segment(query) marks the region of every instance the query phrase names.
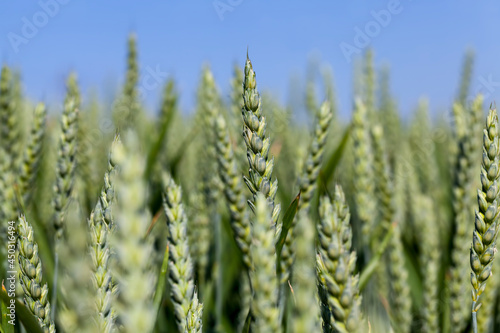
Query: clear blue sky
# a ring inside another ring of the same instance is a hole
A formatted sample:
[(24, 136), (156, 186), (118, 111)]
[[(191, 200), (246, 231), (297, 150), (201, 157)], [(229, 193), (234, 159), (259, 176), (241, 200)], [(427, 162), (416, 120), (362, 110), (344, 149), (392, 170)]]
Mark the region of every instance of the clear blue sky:
[[(352, 90), (352, 64), (347, 61), (340, 46), (344, 42), (363, 51), (366, 41), (355, 40), (356, 29), (371, 32), (367, 43), (374, 49), (376, 65), (390, 64), (392, 73), (392, 87), (402, 111), (406, 114), (413, 109), (419, 97), (427, 95), (434, 110), (447, 108), (456, 94), (462, 59), (467, 46), (476, 50), (476, 63), (472, 88), (488, 94), (487, 101), (500, 100), (500, 2), (492, 0), (476, 1), (453, 0), (327, 1), (293, 1), (278, 0), (270, 1), (230, 0), (180, 1), (164, 0), (150, 1), (42, 0), (38, 1), (3, 1), (0, 5), (0, 61), (21, 69), (27, 95), (34, 100), (59, 101), (64, 93), (64, 79), (71, 70), (77, 71), (83, 90), (89, 92), (95, 87), (103, 98), (110, 95), (123, 79), (125, 67), (126, 39), (131, 31), (138, 35), (139, 59), (143, 75), (148, 67), (172, 75), (177, 80), (181, 94), (181, 105), (188, 110), (193, 108), (195, 91), (203, 63), (210, 63), (219, 87), (227, 93), (234, 62), (243, 65), (248, 46), (261, 90), (269, 90), (283, 101), (287, 101), (290, 78), (295, 75), (304, 78), (309, 58), (314, 55), (332, 67), (342, 115), (347, 118), (350, 114)], [(147, 95), (147, 105), (156, 106), (160, 89), (153, 88)], [(392, 12), (391, 17), (383, 16), (378, 24), (373, 12)], [(35, 25), (35, 33), (25, 26)]]

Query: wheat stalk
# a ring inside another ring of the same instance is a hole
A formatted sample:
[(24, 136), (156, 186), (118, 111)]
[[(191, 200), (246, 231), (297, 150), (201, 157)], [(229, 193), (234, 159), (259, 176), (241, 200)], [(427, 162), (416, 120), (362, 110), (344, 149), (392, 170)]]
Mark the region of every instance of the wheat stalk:
[(476, 320), (477, 312), (481, 306), (481, 296), (486, 287), (486, 283), (491, 274), (491, 270), (496, 249), (496, 240), (499, 229), (498, 212), (499, 214), (499, 192), (500, 186), (499, 182), (500, 172), (500, 146), (498, 130), (498, 116), (495, 108), (490, 107), (483, 136), (483, 155), (481, 169), (481, 187), (478, 191), (478, 209), (475, 214), (475, 229), (473, 233), (471, 250), (470, 251), (470, 262), (472, 270), (471, 277), (471, 281), (473, 289), (472, 294), (472, 305), (473, 327), (477, 332), (477, 322)]
[(243, 186), (229, 138), (229, 135), (224, 118), (219, 114), (215, 123), (215, 133), (217, 137), (217, 142), (216, 144), (219, 175), (224, 185), (224, 192), (231, 218), (231, 225), (236, 242), (242, 253), (243, 261), (247, 268), (251, 267), (250, 247), (251, 245), (251, 230), (249, 218), (246, 211), (245, 198), (243, 191)]
[[(145, 167), (144, 157), (139, 150), (139, 142), (134, 132), (126, 132), (123, 137), (124, 144), (115, 146), (111, 158), (119, 170), (113, 179), (116, 202), (112, 208), (115, 228), (110, 236), (110, 245), (116, 254), (116, 258), (111, 268), (112, 278), (116, 281), (118, 289), (118, 298), (116, 304), (116, 313), (125, 332), (148, 332), (153, 328), (156, 315), (153, 305), (153, 295), (156, 278), (156, 273), (151, 264), (151, 259), (154, 250), (151, 237), (145, 237), (151, 218), (147, 207), (146, 184), (143, 178)], [(106, 193), (106, 201), (108, 201), (110, 193)]]
[(53, 203), (55, 213), (54, 216), (54, 226), (56, 233), (56, 238), (59, 239), (63, 236), (64, 218), (65, 211), (72, 192), (74, 181), (74, 175), (76, 166), (77, 136), (77, 119), (78, 115), (77, 100), (78, 97), (73, 94), (71, 88), (71, 76), (68, 85), (68, 93), (65, 102), (63, 112), (61, 119), (61, 133), (59, 138), (58, 159), (57, 158), (55, 193)]
[[(302, 174), (302, 178), (299, 180), (301, 195), (299, 203), (299, 209), (308, 213), (310, 203), (317, 185), (320, 170), (325, 148), (328, 131), (332, 117), (332, 106), (326, 101), (320, 106), (315, 126), (314, 133), (307, 158), (304, 163)], [(294, 240), (294, 229), (297, 220), (295, 218), (288, 232), (281, 254), (281, 270), (280, 283), (286, 283), (290, 277), (295, 255)]]
[[(354, 274), (356, 259), (356, 253), (351, 251), (352, 237), (351, 229), (349, 223), (350, 215), (341, 186), (336, 185), (333, 203), (326, 197), (321, 198), (319, 210), (320, 219), (317, 225), (318, 233), (318, 251), (317, 268), (320, 279), (320, 288), (324, 288), (327, 293), (326, 299), (333, 318), (330, 324), (335, 332), (356, 332), (360, 329), (362, 320), (360, 311), (361, 301), (358, 288), (358, 275)], [(324, 327), (326, 325), (328, 316), (323, 314)]]
[(375, 207), (372, 199), (374, 194), (373, 181), (373, 171), (372, 167), (373, 161), (373, 153), (371, 149), (370, 139), (368, 129), (368, 125), (367, 110), (362, 101), (358, 97), (355, 101), (355, 106), (352, 123), (353, 125), (352, 133), (354, 148), (353, 147), (354, 163), (354, 186), (355, 192), (354, 199), (356, 206), (358, 217), (361, 223), (363, 237), (364, 243), (368, 245), (370, 242), (370, 233), (373, 229), (374, 225), (374, 217)]
[(468, 250), (467, 240), (472, 230), (472, 225), (468, 222), (473, 218), (472, 211), (473, 198), (472, 193), (472, 178), (473, 164), (475, 152), (472, 149), (472, 142), (473, 134), (468, 128), (469, 118), (464, 108), (461, 104), (455, 103), (453, 107), (456, 122), (456, 140), (458, 147), (458, 153), (456, 157), (455, 168), (455, 180), (453, 190), (454, 226), (454, 234), (451, 252), (451, 279), (449, 284), (450, 292), (450, 302), (451, 324), (452, 332), (461, 332), (467, 323), (468, 308), (465, 306), (468, 295), (465, 291), (467, 283), (467, 262), (462, 259), (467, 256)]
[(38, 254), (38, 246), (34, 239), (33, 229), (23, 214), (19, 219), (17, 229), (18, 236), (17, 247), (19, 252), (18, 256), (19, 268), (19, 280), (24, 292), (24, 301), (29, 310), (37, 319), (44, 332), (55, 333), (55, 323), (51, 320), (51, 307), (48, 298), (49, 291), (47, 285), (42, 283), (42, 264)]
[(188, 317), (190, 322), (198, 322), (194, 320), (190, 316), (202, 312), (197, 310), (198, 306), (198, 300), (195, 291), (194, 277), (192, 260), (189, 252), (189, 248), (187, 240), (187, 219), (182, 200), (182, 194), (181, 189), (168, 174), (164, 174), (164, 182), (163, 206), (167, 217), (169, 253), (169, 264), (168, 277), (171, 288), (171, 298), (174, 305), (174, 313), (179, 331), (184, 333), (187, 329)]
[(0, 144), (5, 150), (11, 160), (11, 167), (18, 166), (16, 164), (20, 150), (20, 130), (17, 117), (17, 113), (19, 107), (16, 103), (13, 88), (12, 74), (8, 66), (4, 65), (1, 70), (0, 79)]
[(45, 131), (46, 109), (44, 103), (40, 103), (35, 107), (34, 114), (34, 119), (33, 124), (22, 162), (20, 167), (19, 176), (19, 190), (23, 197), (24, 205), (27, 205), (30, 201), (33, 192), (32, 188), (34, 187), (39, 164), (42, 153), (42, 144)]
[(435, 224), (434, 207), (432, 199), (429, 197), (417, 194), (415, 198), (416, 223), (421, 230), (420, 240), (422, 253), (421, 262), (423, 281), (423, 302), (422, 311), (423, 317), (422, 332), (439, 332), (439, 282), (438, 277), (440, 261), (441, 257), (439, 245), (439, 231)]
[(250, 274), (253, 292), (253, 300), (251, 305), (251, 309), (254, 320), (252, 324), (252, 331), (266, 333), (280, 332), (279, 328), (278, 291), (277, 292), (278, 283), (276, 272), (275, 234), (272, 226), (272, 218), (271, 211), (272, 205), (262, 192), (255, 193), (255, 218), (253, 222), (251, 255), (253, 262), (253, 269)]
[(114, 189), (112, 179), (115, 170), (116, 162), (113, 158), (115, 147), (122, 145), (118, 135), (114, 141), (110, 150), (108, 164), (108, 168), (104, 176), (104, 184), (97, 202), (90, 216), (88, 222), (90, 237), (90, 242), (89, 247), (92, 264), (93, 278), (92, 276), (93, 288), (95, 295), (95, 314), (97, 326), (99, 332), (110, 332), (114, 329), (115, 311), (112, 307), (112, 299), (116, 293), (116, 288), (113, 286), (111, 272), (109, 268), (109, 262), (111, 255), (111, 250), (109, 240), (113, 231), (113, 219), (111, 210), (111, 206), (114, 199)]
[(122, 93), (114, 106), (113, 115), (113, 119), (116, 127), (120, 129), (125, 129), (131, 127), (133, 128), (138, 127), (137, 121), (140, 120), (139, 114), (141, 110), (138, 98), (139, 98), (137, 86), (139, 79), (139, 69), (137, 57), (137, 40), (135, 34), (130, 34), (128, 41), (127, 68), (125, 82)]
[(294, 299), (296, 299), (294, 310), (291, 317), (293, 322), (290, 326), (292, 332), (318, 332), (320, 327), (320, 310), (315, 291), (316, 287), (316, 278), (315, 259), (316, 255), (315, 246), (315, 238), (316, 232), (314, 223), (308, 216), (306, 211), (300, 211), (297, 217), (296, 235), (295, 240), (297, 246), (296, 255), (296, 259), (294, 267)]
[[(257, 193), (262, 193), (269, 202), (271, 206), (271, 213), (272, 223), (276, 226), (280, 210), (280, 205), (275, 203), (275, 199), (278, 187), (277, 180), (271, 181), (274, 164), (274, 158), (269, 159), (270, 140), (266, 135), (266, 119), (262, 112), (260, 95), (257, 90), (256, 76), (250, 60), (247, 55), (243, 88), (244, 89), (242, 114), (244, 123), (243, 132), (244, 141), (247, 147), (247, 156), (249, 164), (249, 177), (244, 177), (244, 181), (251, 192), (253, 196), (253, 200), (248, 203), (254, 212)], [(277, 229), (279, 234), (280, 229), (279, 225)]]

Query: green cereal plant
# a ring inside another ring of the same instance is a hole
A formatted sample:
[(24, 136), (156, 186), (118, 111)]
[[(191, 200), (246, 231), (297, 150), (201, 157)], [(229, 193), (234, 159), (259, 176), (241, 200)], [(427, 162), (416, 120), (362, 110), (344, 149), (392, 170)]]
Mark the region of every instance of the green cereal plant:
[(17, 160), (20, 150), (19, 139), (20, 134), (17, 113), (18, 109), (15, 103), (15, 98), (13, 88), (12, 74), (10, 68), (6, 65), (4, 65), (1, 70), (0, 79), (0, 144), (5, 150), (10, 157), (11, 165), (15, 167)]
[[(374, 155), (374, 164), (375, 196), (378, 208), (378, 220), (373, 231), (372, 241), (371, 245), (373, 249), (379, 248), (384, 235), (390, 231), (391, 225), (395, 220), (396, 215), (395, 202), (395, 190), (384, 141), (384, 135), (383, 126), (376, 124), (372, 129), (371, 133)], [(389, 282), (384, 275), (385, 265), (380, 265), (378, 272), (377, 281), (378, 294), (387, 295), (388, 291)]]
[(197, 191), (191, 192), (187, 214), (188, 218), (187, 234), (189, 246), (189, 251), (197, 271), (198, 280), (201, 287), (206, 281), (207, 269), (209, 265), (209, 255), (212, 236), (212, 222), (209, 215), (206, 201), (206, 197), (203, 184), (199, 184)]
[(241, 251), (244, 264), (248, 269), (251, 268), (251, 259), (250, 255), (251, 239), (251, 228), (248, 214), (246, 210), (246, 199), (243, 190), (243, 185), (231, 144), (229, 138), (229, 133), (223, 116), (219, 115), (216, 120), (215, 125), (215, 134), (217, 138), (216, 146), (219, 175), (224, 185), (224, 193), (230, 213), (231, 225), (236, 243)]
[(395, 168), (396, 151), (400, 148), (399, 144), (402, 138), (401, 120), (399, 116), (397, 106), (390, 90), (390, 71), (388, 66), (381, 69), (380, 78), (380, 97), (379, 110), (380, 118), (384, 131), (385, 142), (389, 159), (390, 165), (394, 170)]
[(72, 72), (69, 76), (67, 82), (67, 95), (66, 100), (72, 99), (74, 100), (75, 106), (78, 109), (82, 108), (81, 107), (81, 95), (80, 90), (78, 86), (76, 73)]
[(128, 41), (128, 45), (127, 66), (126, 77), (122, 93), (115, 106), (113, 112), (113, 118), (115, 125), (119, 129), (137, 126), (136, 121), (139, 120), (139, 113), (140, 111), (138, 91), (137, 86), (139, 79), (139, 70), (137, 56), (137, 43), (135, 34), (130, 34)]
[(37, 319), (44, 332), (51, 333), (55, 333), (55, 325), (51, 318), (51, 308), (48, 296), (49, 291), (47, 285), (42, 283), (42, 263), (38, 254), (38, 246), (35, 241), (32, 227), (23, 215), (19, 217), (17, 229), (18, 237), (17, 243), (19, 268), (19, 278), (24, 294), (24, 301), (29, 310)]
[(363, 102), (358, 97), (355, 101), (355, 105), (352, 122), (353, 126), (352, 131), (354, 163), (354, 188), (355, 192), (354, 197), (357, 215), (361, 224), (364, 245), (370, 245), (370, 240), (369, 236), (374, 226), (374, 217), (375, 207), (373, 199), (374, 193), (373, 171), (372, 167), (373, 163), (373, 153), (371, 147), (368, 125), (369, 123), (367, 114), (367, 110)]
[(371, 133), (374, 155), (374, 175), (376, 195), (378, 199), (378, 205), (380, 213), (380, 220), (376, 227), (376, 231), (374, 239), (375, 244), (374, 247), (378, 245), (377, 240), (381, 238), (390, 228), (391, 223), (394, 221), (395, 213), (395, 198), (393, 182), (391, 178), (391, 172), (388, 161), (388, 158), (384, 141), (384, 133), (382, 125), (375, 125), (372, 129)]
[(68, 91), (61, 119), (61, 132), (59, 138), (59, 143), (56, 170), (56, 174), (55, 193), (53, 202), (54, 210), (54, 226), (56, 233), (56, 239), (60, 239), (63, 235), (64, 219), (64, 214), (71, 195), (75, 178), (77, 142), (77, 122), (79, 109), (77, 107), (77, 103), (72, 86), (72, 78), (68, 82)]
[(163, 195), (163, 206), (167, 217), (169, 253), (168, 279), (171, 287), (171, 299), (174, 305), (174, 314), (179, 332), (189, 331), (189, 324), (198, 324), (199, 320), (193, 320), (192, 315), (202, 314), (195, 289), (193, 265), (189, 250), (187, 238), (187, 218), (182, 201), (182, 194), (181, 189), (168, 174), (165, 174), (163, 181), (165, 189)]
[(365, 83), (364, 86), (365, 90), (364, 99), (365, 104), (370, 121), (373, 121), (375, 116), (375, 81), (374, 59), (373, 49), (368, 49), (365, 55), (364, 74)]
[[(354, 274), (356, 263), (356, 254), (351, 248), (352, 231), (349, 223), (350, 214), (341, 186), (336, 184), (333, 203), (326, 197), (321, 197), (319, 209), (320, 220), (317, 224), (318, 238), (318, 253), (317, 268), (320, 279), (320, 298), (326, 299), (332, 318), (330, 324), (335, 332), (360, 332), (362, 326), (361, 303), (358, 286), (359, 276)], [(326, 310), (322, 309), (323, 324), (325, 329), (329, 317)]]
[(253, 222), (252, 237), (251, 255), (253, 263), (253, 269), (250, 274), (253, 292), (253, 300), (251, 305), (251, 309), (254, 321), (252, 323), (252, 332), (273, 333), (280, 332), (280, 326), (278, 304), (278, 282), (276, 274), (275, 234), (272, 225), (273, 222), (271, 212), (272, 205), (262, 192), (256, 192), (255, 197), (255, 217)]
[(436, 160), (434, 156), (436, 150), (434, 141), (432, 139), (432, 134), (429, 117), (428, 102), (426, 99), (420, 99), (410, 130), (410, 145), (416, 170), (419, 176), (419, 180), (421, 191), (426, 194), (441, 195), (437, 190), (435, 184), (438, 179), (438, 171), (439, 171)]
[(22, 196), (24, 205), (28, 205), (33, 194), (33, 187), (35, 186), (35, 182), (42, 153), (42, 144), (45, 131), (46, 111), (45, 105), (42, 103), (38, 103), (34, 111), (33, 123), (19, 171), (19, 191)]
[(320, 310), (322, 333), (333, 333), (333, 324), (334, 319), (328, 302), (328, 291), (326, 285), (326, 280), (324, 276), (324, 265), (322, 261), (321, 256), (317, 253), (316, 260), (316, 272), (317, 282), (316, 280), (317, 287)]
[(109, 243), (109, 240), (114, 229), (113, 220), (113, 215), (111, 211), (112, 204), (114, 200), (114, 187), (112, 181), (117, 161), (113, 159), (115, 149), (122, 149), (117, 147), (121, 146), (121, 142), (118, 136), (116, 136), (110, 150), (108, 164), (108, 168), (104, 176), (104, 183), (100, 195), (88, 221), (89, 232), (90, 236), (89, 249), (93, 276), (92, 279), (92, 289), (95, 294), (94, 315), (97, 328), (99, 332), (109, 332), (113, 331), (115, 318), (115, 311), (112, 306), (112, 300), (116, 293), (116, 289), (112, 282), (112, 277), (109, 265), (112, 250)]
[(202, 175), (204, 183), (204, 191), (206, 195), (206, 203), (212, 210), (211, 214), (214, 215), (213, 206), (217, 200), (217, 196), (222, 188), (216, 170), (217, 165), (215, 148), (216, 144), (216, 137), (214, 131), (215, 123), (220, 107), (219, 98), (215, 81), (209, 67), (204, 67), (199, 88), (198, 103), (199, 111), (203, 123), (202, 127), (204, 134), (203, 150), (207, 152), (204, 157), (206, 165)]
[(313, 134), (313, 136), (308, 155), (303, 167), (303, 173), (300, 182), (301, 197), (300, 204), (300, 209), (308, 211), (315, 190), (324, 153), (324, 150), (332, 117), (332, 105), (326, 100), (320, 107), (317, 116), (316, 125)]
[(193, 296), (193, 302), (191, 306), (187, 315), (187, 319), (186, 330), (187, 333), (202, 333), (203, 329), (202, 323), (203, 309), (203, 304), (199, 302), (196, 290)]
[(93, 322), (94, 317), (88, 315), (93, 308), (95, 297), (95, 293), (90, 288), (93, 275), (88, 254), (88, 243), (89, 235), (85, 218), (81, 218), (87, 213), (81, 210), (81, 207), (76, 200), (72, 200), (67, 207), (65, 222), (65, 226), (68, 231), (65, 235), (64, 241), (58, 243), (58, 274), (57, 285), (58, 291), (57, 298), (57, 316), (55, 320), (60, 328), (66, 332), (72, 332), (77, 331), (83, 333), (96, 331)]
[[(249, 177), (244, 177), (244, 181), (251, 192), (254, 198), (248, 203), (254, 212), (257, 193), (262, 193), (270, 203), (272, 223), (276, 225), (280, 211), (280, 204), (275, 204), (275, 199), (278, 188), (278, 184), (277, 180), (271, 181), (274, 164), (274, 158), (269, 159), (270, 139), (266, 135), (266, 119), (262, 112), (261, 101), (257, 88), (256, 75), (254, 71), (250, 60), (247, 55), (243, 88), (243, 104), (242, 113), (244, 124), (243, 131), (243, 135), (247, 150), (247, 156), (249, 164)], [(280, 227), (276, 228), (279, 232)]]
[[(498, 274), (494, 274), (490, 282), (490, 287), (483, 292), (482, 297), (482, 302), (481, 311), (478, 311), (477, 316), (477, 322), (478, 332), (494, 332), (495, 324), (495, 311), (499, 311), (494, 308), (498, 307), (498, 299), (500, 287), (500, 278)], [(500, 268), (500, 263), (498, 260), (494, 262), (493, 267), (495, 271)]]
[(451, 279), (449, 283), (450, 293), (450, 303), (451, 325), (452, 332), (461, 332), (467, 323), (468, 310), (467, 305), (468, 292), (466, 292), (468, 263), (462, 259), (466, 257), (469, 250), (468, 239), (473, 228), (470, 222), (473, 217), (472, 175), (475, 152), (472, 149), (472, 140), (473, 134), (468, 128), (469, 118), (464, 108), (461, 104), (455, 103), (453, 109), (455, 117), (456, 131), (456, 140), (458, 147), (455, 165), (455, 179), (453, 187), (454, 224), (453, 225), (454, 233), (451, 252)]
[(330, 67), (325, 67), (321, 72), (325, 93), (325, 99), (329, 104), (332, 110), (332, 119), (335, 126), (339, 125), (336, 123), (337, 118), (337, 114), (336, 113), (337, 111), (335, 107), (336, 105), (336, 100), (334, 82), (332, 71)]
[[(15, 176), (11, 167), (11, 158), (3, 147), (0, 147), (0, 198), (2, 203), (0, 206), (0, 216), (1, 222), (0, 226), (7, 222), (7, 221), (15, 219), (17, 215), (17, 207), (15, 194), (14, 187)], [(5, 234), (4, 232), (2, 238)]]
[(421, 230), (420, 234), (421, 250), (422, 251), (421, 262), (423, 281), (423, 299), (422, 314), (423, 318), (422, 327), (422, 332), (439, 332), (439, 285), (438, 276), (441, 257), (439, 246), (439, 230), (436, 226), (433, 203), (432, 198), (417, 194), (415, 197), (415, 210), (417, 215), (413, 217), (418, 220), (416, 223)]
[(408, 276), (408, 272), (405, 266), (405, 261), (403, 245), (401, 235), (401, 224), (397, 224), (393, 230), (393, 234), (390, 239), (388, 247), (389, 257), (387, 278), (390, 282), (390, 309), (391, 309), (390, 313), (393, 325), (396, 332), (406, 333), (410, 333), (412, 318), (411, 312), (412, 304)]
[(320, 310), (316, 295), (316, 275), (315, 260), (316, 256), (315, 243), (315, 238), (316, 232), (314, 223), (308, 216), (306, 211), (302, 209), (297, 216), (296, 237), (295, 241), (297, 246), (295, 263), (294, 268), (294, 297), (297, 301), (295, 303), (293, 315), (291, 316), (292, 320), (290, 327), (292, 332), (318, 332), (320, 328)]
[(102, 161), (106, 161), (107, 146), (111, 140), (108, 137), (100, 127), (100, 107), (95, 97), (93, 97), (88, 106), (79, 113), (77, 137), (78, 145), (77, 154), (76, 158), (78, 162), (75, 189), (86, 216), (90, 215), (100, 190), (101, 175), (105, 172), (106, 165)]
[[(238, 134), (239, 135), (240, 120), (241, 116), (241, 111), (243, 103), (243, 82), (244, 78), (242, 69), (235, 63), (233, 71), (233, 76), (231, 80), (231, 100), (230, 115), (228, 118), (228, 123), (230, 128), (230, 132), (231, 136)], [(236, 133), (236, 129), (238, 129), (238, 133)]]
[(486, 283), (492, 272), (492, 268), (494, 257), (496, 250), (496, 240), (499, 229), (499, 191), (500, 185), (499, 181), (500, 173), (500, 146), (498, 128), (498, 118), (496, 109), (491, 107), (487, 118), (483, 136), (483, 155), (481, 167), (481, 187), (478, 191), (478, 209), (475, 213), (475, 221), (470, 254), (472, 292), (472, 306), (473, 328), (477, 333), (477, 312), (481, 306), (481, 297), (486, 287)]
[(467, 100), (469, 93), (471, 82), (473, 71), (474, 64), (474, 60), (475, 56), (473, 50), (468, 50), (466, 53), (463, 65), (459, 90), (457, 98), (457, 102), (463, 107), (466, 107)]
[(150, 332), (154, 325), (156, 314), (153, 305), (153, 296), (156, 277), (156, 273), (151, 261), (154, 250), (151, 237), (145, 237), (151, 218), (150, 214), (147, 208), (146, 183), (143, 177), (145, 168), (145, 160), (139, 149), (139, 143), (135, 133), (129, 131), (122, 136), (124, 144), (114, 147), (111, 158), (119, 170), (113, 179), (116, 201), (112, 208), (114, 225), (116, 226), (110, 236), (110, 245), (114, 250), (115, 260), (111, 268), (112, 280), (116, 282), (118, 290), (117, 302), (114, 303), (117, 317), (123, 327), (123, 332)]
[(306, 95), (305, 100), (306, 108), (309, 113), (309, 114), (313, 115), (317, 114), (318, 111), (316, 86), (314, 81), (311, 77), (306, 84)]
[[(328, 131), (332, 117), (332, 109), (329, 102), (325, 101), (320, 107), (317, 114), (316, 124), (313, 135), (307, 158), (304, 163), (301, 180), (299, 179), (301, 195), (299, 203), (299, 209), (308, 213), (310, 204), (314, 193), (315, 192), (325, 147)], [(294, 240), (294, 231), (296, 219), (294, 221), (288, 232), (281, 254), (282, 269), (280, 278), (280, 282), (284, 283), (289, 279), (295, 255)]]

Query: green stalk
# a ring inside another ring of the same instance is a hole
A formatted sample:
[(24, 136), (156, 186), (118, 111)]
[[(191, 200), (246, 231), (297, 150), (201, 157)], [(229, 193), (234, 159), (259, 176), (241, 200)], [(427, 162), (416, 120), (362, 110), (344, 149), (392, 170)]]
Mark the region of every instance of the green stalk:
[(470, 252), (470, 262), (472, 271), (471, 276), (471, 281), (473, 289), (472, 294), (472, 311), (474, 332), (477, 333), (477, 312), (481, 306), (481, 297), (486, 287), (487, 280), (491, 276), (494, 257), (496, 250), (496, 240), (500, 225), (498, 217), (499, 206), (500, 150), (500, 146), (498, 128), (498, 118), (496, 110), (490, 106), (483, 137), (483, 156), (481, 168), (481, 187), (478, 191), (478, 209), (475, 214), (475, 228), (472, 239), (472, 244)]

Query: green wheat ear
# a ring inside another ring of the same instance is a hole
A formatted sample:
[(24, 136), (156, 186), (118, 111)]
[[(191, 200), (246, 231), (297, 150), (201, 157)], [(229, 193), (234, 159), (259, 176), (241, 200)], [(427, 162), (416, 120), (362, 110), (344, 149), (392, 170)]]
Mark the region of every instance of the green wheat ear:
[(200, 320), (202, 312), (202, 306), (199, 302), (195, 291), (193, 262), (189, 252), (189, 248), (187, 236), (187, 218), (182, 200), (182, 192), (180, 186), (177, 185), (169, 174), (164, 174), (163, 179), (164, 190), (163, 197), (163, 204), (165, 213), (167, 218), (169, 253), (168, 278), (171, 288), (171, 297), (174, 307), (174, 314), (179, 331), (184, 332), (192, 330), (199, 326), (201, 331), (201, 324)]
[(475, 229), (473, 233), (471, 250), (470, 251), (470, 262), (472, 270), (471, 277), (472, 289), (472, 302), (473, 327), (477, 333), (477, 312), (481, 306), (481, 296), (486, 287), (486, 283), (492, 272), (492, 268), (494, 257), (496, 250), (496, 241), (499, 230), (499, 216), (500, 166), (500, 146), (498, 128), (498, 118), (496, 108), (490, 107), (483, 136), (483, 154), (480, 177), (481, 179), (481, 187), (478, 191), (478, 209), (475, 213)]
[(38, 246), (35, 241), (32, 227), (27, 221), (25, 217), (20, 216), (17, 228), (18, 237), (17, 246), (19, 253), (18, 257), (19, 265), (19, 279), (24, 292), (24, 302), (32, 314), (37, 318), (40, 325), (45, 333), (55, 333), (55, 324), (51, 319), (51, 308), (48, 296), (49, 291), (46, 283), (42, 285), (42, 263), (38, 254)]
[(251, 266), (250, 248), (251, 244), (251, 228), (248, 214), (246, 210), (246, 206), (245, 197), (243, 193), (243, 185), (234, 154), (229, 138), (229, 134), (227, 128), (226, 123), (223, 117), (219, 115), (216, 120), (215, 125), (215, 132), (217, 139), (216, 145), (217, 153), (217, 159), (219, 167), (219, 175), (224, 185), (224, 192), (230, 213), (231, 220), (230, 220), (236, 243), (241, 250), (244, 264), (249, 270)]
[(274, 158), (269, 159), (270, 139), (266, 135), (266, 119), (262, 111), (262, 105), (260, 96), (257, 90), (256, 74), (253, 69), (251, 61), (247, 58), (245, 65), (245, 73), (243, 87), (243, 104), (242, 113), (244, 124), (243, 131), (243, 135), (247, 150), (247, 155), (249, 166), (249, 177), (244, 177), (245, 182), (253, 196), (253, 200), (249, 202), (250, 207), (255, 211), (256, 198), (258, 193), (262, 193), (269, 202), (271, 206), (271, 215), (273, 224), (277, 223), (280, 210), (280, 205), (275, 203), (275, 199), (278, 187), (277, 180), (272, 181), (272, 174), (274, 166)]
[(20, 137), (20, 130), (17, 113), (19, 107), (16, 103), (14, 91), (12, 74), (10, 69), (8, 66), (4, 65), (1, 70), (0, 83), (0, 146), (4, 148), (6, 152), (11, 158), (11, 166), (17, 166), (18, 156), (20, 149), (19, 141)]
[(266, 198), (263, 193), (258, 192), (255, 197), (255, 218), (253, 222), (251, 255), (253, 262), (253, 269), (250, 274), (254, 296), (251, 306), (251, 311), (255, 320), (252, 324), (252, 331), (270, 333), (279, 332), (279, 328), (278, 291), (278, 280), (276, 274), (276, 269), (275, 234), (272, 227), (271, 204)]
[(318, 246), (317, 267), (320, 297), (322, 304), (323, 327), (327, 329), (330, 324), (334, 332), (358, 332), (362, 326), (361, 305), (361, 299), (358, 286), (359, 278), (354, 272), (356, 263), (356, 253), (351, 250), (352, 238), (352, 231), (349, 223), (350, 219), (349, 209), (346, 203), (344, 194), (340, 186), (336, 185), (333, 203), (326, 197), (321, 198), (319, 210), (320, 219), (317, 225), (318, 237)]
[[(152, 259), (154, 252), (153, 237), (145, 237), (151, 220), (150, 214), (147, 208), (147, 185), (144, 178), (145, 162), (144, 155), (140, 153), (139, 141), (135, 132), (129, 131), (122, 136), (123, 144), (114, 147), (111, 157), (118, 170), (113, 179), (116, 200), (112, 208), (114, 229), (110, 236), (110, 246), (113, 250), (114, 258), (111, 270), (113, 283), (117, 282), (118, 294), (115, 304), (117, 317), (125, 332), (150, 332), (154, 326), (156, 315), (153, 304), (154, 287), (156, 282), (156, 270), (152, 263)], [(109, 289), (110, 285), (103, 285), (103, 289)], [(106, 193), (106, 201), (108, 201), (110, 193)], [(102, 206), (105, 215), (106, 208)], [(101, 219), (101, 223), (108, 224)]]
[(19, 175), (19, 190), (23, 198), (23, 202), (25, 206), (29, 204), (33, 192), (32, 188), (35, 186), (35, 182), (42, 153), (42, 144), (45, 131), (46, 109), (44, 103), (40, 103), (35, 107), (34, 114), (34, 119), (33, 124), (21, 165)]
[[(300, 186), (301, 194), (299, 205), (299, 209), (303, 211), (307, 214), (309, 210), (310, 203), (314, 194), (320, 170), (325, 148), (328, 131), (332, 117), (332, 106), (326, 101), (320, 107), (317, 113), (317, 118), (312, 140), (307, 158), (303, 166), (302, 176), (299, 182)], [(294, 229), (298, 219), (294, 219), (292, 225), (289, 230), (281, 254), (281, 270), (280, 283), (286, 283), (292, 273), (292, 267), (295, 256), (294, 234), (296, 233)]]
[(111, 208), (114, 198), (114, 188), (112, 180), (115, 172), (116, 161), (112, 158), (116, 148), (120, 149), (121, 142), (118, 136), (116, 136), (110, 150), (108, 162), (108, 168), (104, 176), (104, 185), (101, 191), (100, 195), (88, 221), (90, 237), (90, 242), (89, 246), (92, 263), (93, 277), (93, 290), (96, 294), (95, 309), (94, 307), (97, 326), (100, 332), (111, 332), (114, 328), (116, 312), (112, 305), (112, 300), (115, 296), (117, 290), (112, 282), (111, 271), (109, 267), (109, 261), (112, 254), (112, 250), (109, 243), (109, 239), (114, 229)]

